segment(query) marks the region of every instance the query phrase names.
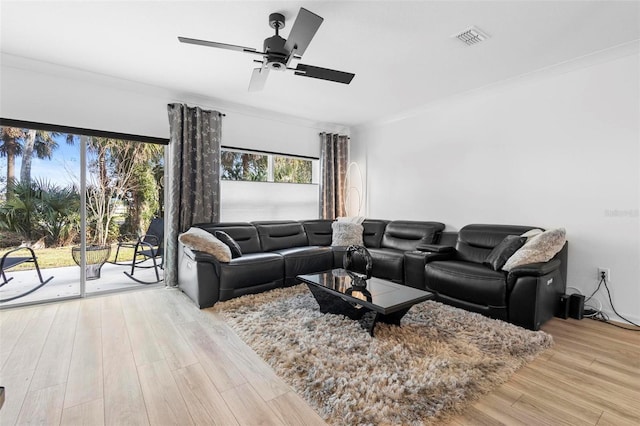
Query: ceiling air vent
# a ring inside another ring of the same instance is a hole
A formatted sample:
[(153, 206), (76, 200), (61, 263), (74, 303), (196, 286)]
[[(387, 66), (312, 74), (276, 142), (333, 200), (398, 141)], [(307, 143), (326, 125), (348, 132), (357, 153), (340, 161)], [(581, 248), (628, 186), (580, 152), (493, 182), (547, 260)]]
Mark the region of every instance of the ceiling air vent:
[(460, 33), (456, 34), (453, 36), (466, 44), (470, 46), (476, 44), (489, 38), (489, 36), (485, 33), (476, 27), (473, 26), (466, 29)]

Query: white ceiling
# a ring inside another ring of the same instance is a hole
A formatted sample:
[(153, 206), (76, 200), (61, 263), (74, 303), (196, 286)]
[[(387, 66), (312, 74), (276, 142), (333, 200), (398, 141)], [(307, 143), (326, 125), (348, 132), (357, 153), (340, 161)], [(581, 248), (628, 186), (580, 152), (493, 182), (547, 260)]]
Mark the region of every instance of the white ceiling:
[[(324, 122), (353, 125), (400, 113), (457, 94), (635, 40), (640, 39), (640, 1), (590, 1), (468, 1), (300, 1), (106, 1), (50, 1), (42, 2), (1, 0), (1, 52), (162, 87), (178, 94), (194, 94)], [(284, 13), (288, 23), (281, 35), (286, 38), (300, 7), (305, 7), (325, 19), (302, 59), (302, 63), (356, 73), (350, 86), (296, 76), (289, 72), (271, 72), (264, 91), (249, 93), (247, 88), (256, 57), (243, 53), (183, 44), (177, 41), (178, 35), (262, 49), (263, 39), (274, 34), (268, 23), (268, 15), (273, 12)], [(492, 37), (487, 41), (470, 48), (450, 36), (472, 25), (478, 26)]]

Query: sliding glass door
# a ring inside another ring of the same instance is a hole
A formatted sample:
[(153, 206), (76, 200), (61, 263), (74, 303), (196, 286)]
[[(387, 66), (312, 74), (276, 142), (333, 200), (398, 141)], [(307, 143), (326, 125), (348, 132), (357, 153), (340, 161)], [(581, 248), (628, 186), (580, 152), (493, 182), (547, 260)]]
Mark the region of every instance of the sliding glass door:
[[(164, 165), (163, 160), (164, 146), (116, 137), (85, 134), (15, 125), (1, 127), (0, 158), (0, 307), (11, 306), (82, 296), (86, 294), (131, 289), (144, 285), (162, 283), (162, 234)], [(149, 226), (155, 224), (153, 231), (157, 235), (149, 236)]]

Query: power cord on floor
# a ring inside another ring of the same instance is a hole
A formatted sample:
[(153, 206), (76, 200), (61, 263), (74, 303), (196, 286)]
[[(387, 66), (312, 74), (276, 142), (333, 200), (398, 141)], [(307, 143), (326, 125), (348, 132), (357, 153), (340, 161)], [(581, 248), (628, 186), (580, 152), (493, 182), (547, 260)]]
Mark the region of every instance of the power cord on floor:
[(594, 300), (598, 301), (600, 305), (597, 309), (590, 305), (588, 309), (584, 309), (584, 317), (603, 322), (618, 328), (631, 331), (640, 331), (640, 325), (637, 324), (618, 313), (613, 304), (610, 290), (607, 284), (606, 277), (602, 276), (600, 281), (597, 287), (590, 296), (585, 299), (585, 307), (586, 305), (600, 289), (603, 284), (607, 292), (608, 299), (614, 313), (620, 318), (632, 325), (639, 328), (632, 328), (621, 326), (612, 322), (607, 314), (602, 311), (602, 303), (595, 299)]

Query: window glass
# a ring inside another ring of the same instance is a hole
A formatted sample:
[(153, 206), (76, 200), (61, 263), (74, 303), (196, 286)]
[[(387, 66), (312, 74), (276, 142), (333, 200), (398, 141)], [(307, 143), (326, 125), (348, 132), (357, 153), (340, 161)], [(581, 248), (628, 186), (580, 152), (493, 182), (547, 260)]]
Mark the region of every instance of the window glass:
[(223, 150), (221, 153), (221, 175), (222, 179), (227, 180), (262, 181), (267, 181), (268, 175), (268, 155), (257, 154), (235, 151)]
[(239, 150), (222, 149), (221, 154), (221, 180), (264, 182), (309, 184), (316, 183), (317, 177), (318, 160), (301, 158), (283, 155), (248, 152)]
[(312, 161), (310, 160), (279, 156), (274, 156), (274, 182), (299, 183), (304, 183), (308, 184), (312, 183)]

